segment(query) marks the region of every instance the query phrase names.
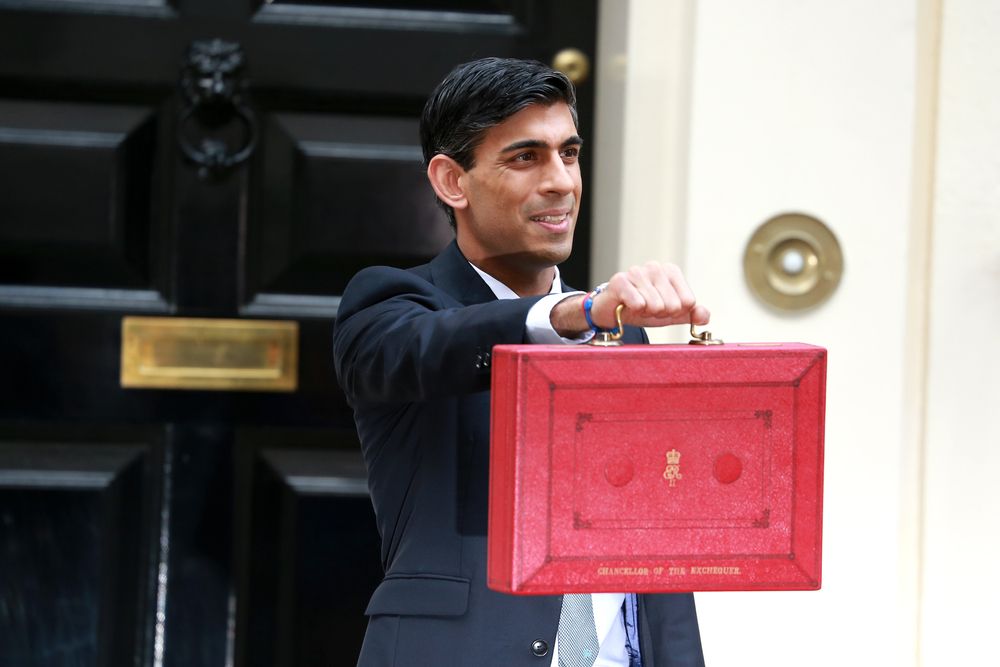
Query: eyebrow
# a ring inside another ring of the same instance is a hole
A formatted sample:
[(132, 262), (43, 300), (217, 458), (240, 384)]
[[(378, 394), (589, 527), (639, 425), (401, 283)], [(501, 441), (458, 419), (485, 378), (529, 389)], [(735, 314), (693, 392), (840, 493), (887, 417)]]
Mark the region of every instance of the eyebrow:
[[(548, 143), (537, 139), (527, 139), (517, 141), (501, 149), (499, 152), (502, 153), (528, 148), (549, 148)], [(583, 139), (577, 135), (573, 135), (561, 143), (560, 148), (564, 148), (570, 146), (579, 146), (583, 144)]]

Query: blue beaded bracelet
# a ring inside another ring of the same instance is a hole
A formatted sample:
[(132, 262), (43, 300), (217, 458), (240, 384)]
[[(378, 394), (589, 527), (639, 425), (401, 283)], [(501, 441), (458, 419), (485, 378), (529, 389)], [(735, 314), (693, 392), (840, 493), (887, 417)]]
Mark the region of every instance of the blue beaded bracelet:
[[(594, 298), (608, 287), (608, 283), (602, 283), (586, 296), (583, 302), (583, 309), (586, 321), (588, 325), (594, 333), (609, 331), (596, 325), (592, 320), (591, 311)], [(614, 335), (618, 335), (618, 328), (616, 327), (609, 332)]]

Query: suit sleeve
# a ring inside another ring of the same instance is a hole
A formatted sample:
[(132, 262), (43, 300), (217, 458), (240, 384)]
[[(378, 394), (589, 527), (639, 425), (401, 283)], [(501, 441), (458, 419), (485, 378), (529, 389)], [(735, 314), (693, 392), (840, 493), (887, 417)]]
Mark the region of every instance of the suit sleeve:
[(489, 389), (489, 354), (495, 344), (524, 343), (526, 314), (540, 297), (494, 301), (468, 306), (463, 306), (429, 282), (411, 272), (385, 267), (372, 267), (361, 272), (349, 283), (340, 305), (334, 333), (335, 366), (340, 384), (351, 402), (410, 402)]

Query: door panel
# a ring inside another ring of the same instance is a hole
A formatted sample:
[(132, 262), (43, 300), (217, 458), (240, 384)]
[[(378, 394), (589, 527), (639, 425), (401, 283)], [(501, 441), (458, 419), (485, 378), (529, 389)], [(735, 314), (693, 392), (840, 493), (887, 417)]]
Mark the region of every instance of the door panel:
[(256, 189), (252, 209), (260, 213), (248, 229), (248, 297), (252, 300), (261, 292), (308, 294), (318, 291), (340, 293), (354, 273), (371, 264), (415, 265), (447, 245), (452, 236), (425, 178), (416, 121), (389, 117), (305, 114), (276, 114), (270, 121), (262, 146), (260, 187)]
[[(377, 540), (349, 407), (336, 384), (331, 354), (331, 330), (341, 292), (353, 273), (373, 263), (410, 266), (431, 258), (453, 235), (424, 175), (416, 127), (430, 89), (456, 64), (487, 54), (547, 59), (568, 45), (593, 53), (596, 2), (559, 1), (294, 3), (251, 0), (0, 0), (0, 285), (0, 317), (6, 352), (0, 371), (0, 589), (16, 606), (0, 606), (0, 664), (99, 665), (349, 664), (361, 644), (366, 600), (381, 576)], [(119, 382), (123, 316), (132, 315), (293, 319), (299, 323), (299, 385), (288, 393), (123, 389)], [(568, 282), (587, 285), (589, 222), (585, 211), (578, 225), (576, 254), (562, 269)], [(593, 99), (592, 86), (579, 86), (581, 133), (588, 136)], [(244, 149), (247, 159), (225, 167), (192, 163), (200, 154), (207, 162)], [(185, 65), (193, 82), (212, 81), (223, 86), (182, 85)], [(239, 56), (229, 59), (215, 38), (234, 45)]]
[(0, 218), (3, 222), (3, 243), (0, 247), (0, 282), (6, 285), (45, 285), (137, 288), (149, 286), (152, 273), (148, 253), (151, 223), (150, 178), (152, 170), (154, 137), (151, 110), (136, 106), (29, 102), (0, 99), (0, 181), (6, 184), (4, 197), (0, 198)]
[(0, 608), (0, 643), (4, 665), (126, 664), (144, 644), (142, 639), (150, 627), (150, 588), (156, 555), (151, 548), (155, 521), (151, 521), (157, 502), (157, 482), (152, 470), (153, 442), (109, 443), (105, 440), (25, 440), (3, 437), (0, 441), (0, 564), (3, 604)]
[[(343, 664), (345, 652), (355, 659), (367, 619), (361, 614), (372, 592), (370, 583), (381, 577), (378, 537), (370, 528), (374, 519), (365, 481), (364, 468), (359, 451), (332, 452), (322, 449), (302, 449), (302, 439), (289, 448), (288, 433), (263, 436), (255, 434), (242, 449), (249, 454), (245, 472), (254, 479), (241, 487), (251, 494), (242, 537), (248, 545), (241, 586), (252, 603), (244, 606), (239, 623), (246, 628), (237, 649), (238, 663), (256, 665)], [(329, 605), (332, 598), (341, 599), (342, 605)], [(284, 441), (285, 449), (273, 446)]]

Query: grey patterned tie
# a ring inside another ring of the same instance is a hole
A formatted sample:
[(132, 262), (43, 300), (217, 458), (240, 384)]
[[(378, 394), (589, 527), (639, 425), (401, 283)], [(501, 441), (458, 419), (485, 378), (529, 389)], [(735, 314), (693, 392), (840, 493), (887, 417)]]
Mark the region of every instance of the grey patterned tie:
[(563, 598), (557, 634), (559, 661), (559, 667), (592, 667), (597, 658), (599, 647), (593, 612), (592, 598), (590, 594), (565, 594)]

